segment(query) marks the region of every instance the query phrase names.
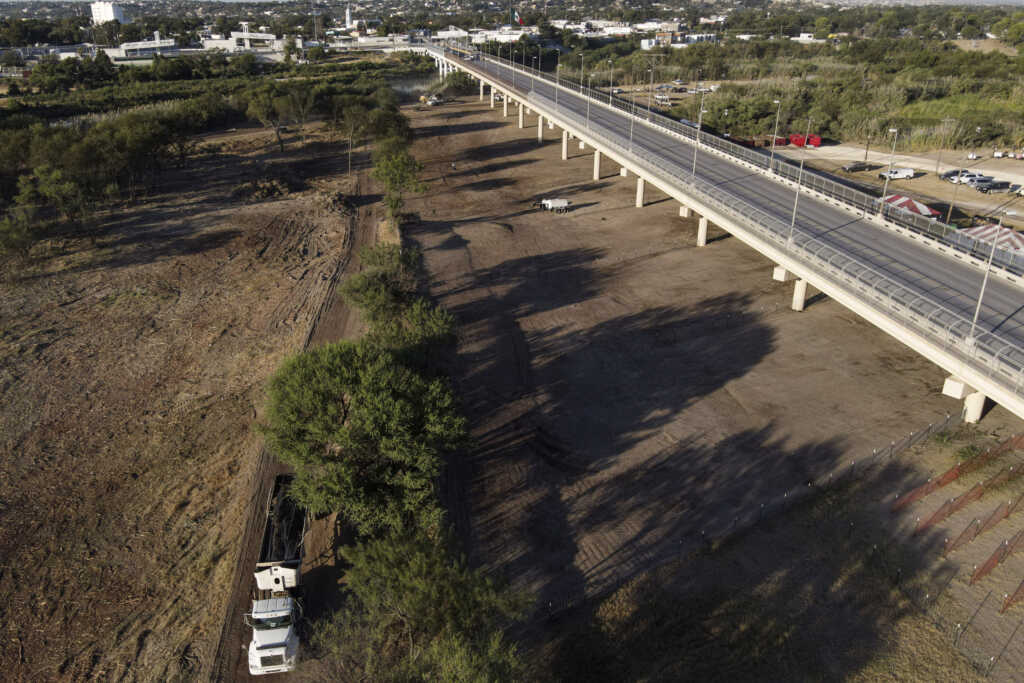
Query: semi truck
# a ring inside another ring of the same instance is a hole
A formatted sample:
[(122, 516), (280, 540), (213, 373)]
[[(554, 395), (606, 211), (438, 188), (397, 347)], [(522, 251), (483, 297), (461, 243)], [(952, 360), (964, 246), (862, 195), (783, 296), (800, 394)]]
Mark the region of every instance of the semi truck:
[(304, 539), (308, 524), (308, 515), (287, 494), (293, 475), (283, 475), (276, 477), (266, 505), (266, 519), (259, 557), (254, 574), (256, 588), (253, 594), (251, 610), (245, 617), (247, 623), (252, 629), (252, 638), (248, 648), (248, 663), (250, 675), (259, 675), (289, 672), (295, 668), (299, 647), (298, 625), (302, 616), (300, 597), (302, 552)]

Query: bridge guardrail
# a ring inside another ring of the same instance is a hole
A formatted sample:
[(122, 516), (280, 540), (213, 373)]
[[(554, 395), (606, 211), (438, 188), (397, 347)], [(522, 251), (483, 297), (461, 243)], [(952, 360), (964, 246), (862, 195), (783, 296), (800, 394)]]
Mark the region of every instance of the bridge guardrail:
[(795, 227), (790, 237), (790, 226), (759, 209), (722, 191), (673, 162), (634, 154), (621, 135), (592, 120), (588, 122), (573, 112), (555, 106), (552, 99), (530, 91), (527, 100), (540, 101), (609, 147), (631, 159), (638, 166), (669, 181), (682, 182), (701, 200), (721, 212), (736, 218), (776, 245), (796, 256), (821, 276), (867, 297), (874, 307), (893, 319), (912, 328), (972, 365), (983, 374), (1010, 387), (1013, 393), (1024, 396), (1024, 351), (989, 331), (970, 339), (971, 321), (918, 295), (881, 273)]
[[(892, 206), (882, 204), (880, 199), (826, 177), (816, 171), (804, 168), (802, 185), (838, 200), (865, 213), (877, 214), (894, 224), (943, 243), (956, 250), (987, 261), (991, 254), (993, 265), (1018, 275), (1024, 275), (1024, 255), (1008, 249), (997, 248), (992, 253), (992, 245), (963, 234), (955, 228), (941, 222), (906, 212)], [(642, 118), (650, 123), (667, 129), (690, 140), (696, 141), (698, 130), (658, 113), (637, 108), (635, 103), (619, 99), (608, 93), (587, 87), (580, 83), (553, 78), (548, 73), (523, 65), (514, 63), (500, 56), (487, 55), (487, 57), (517, 71), (579, 93), (620, 110), (631, 116)], [(752, 149), (701, 130), (699, 144), (722, 152), (735, 158), (762, 168), (796, 183), (800, 173), (798, 165), (776, 154), (774, 161), (761, 150)]]

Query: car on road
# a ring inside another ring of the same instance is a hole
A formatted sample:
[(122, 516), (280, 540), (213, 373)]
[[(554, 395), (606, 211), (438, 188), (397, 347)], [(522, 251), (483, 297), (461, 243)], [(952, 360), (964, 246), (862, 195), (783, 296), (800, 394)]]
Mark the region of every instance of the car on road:
[(612, 90), (612, 94), (622, 94), (624, 91), (620, 88), (613, 88)]
[(855, 161), (842, 166), (842, 170), (848, 172), (858, 172), (867, 170), (871, 170), (872, 166), (870, 163), (863, 161)]
[(893, 168), (879, 173), (878, 178), (885, 179), (887, 178), (891, 180), (900, 179), (911, 179), (914, 177), (915, 173), (914, 169), (910, 168)]
[(995, 180), (991, 181), (979, 183), (974, 188), (983, 193), (999, 193), (1011, 191), (1011, 183), (1007, 181), (1002, 181)]

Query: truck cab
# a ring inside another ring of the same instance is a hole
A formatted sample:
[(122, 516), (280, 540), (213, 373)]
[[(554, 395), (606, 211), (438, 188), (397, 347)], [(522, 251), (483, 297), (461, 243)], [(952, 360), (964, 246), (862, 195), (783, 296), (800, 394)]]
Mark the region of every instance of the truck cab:
[(299, 615), (298, 603), (290, 597), (253, 600), (251, 613), (246, 617), (253, 630), (253, 636), (248, 649), (248, 666), (251, 675), (260, 675), (289, 672), (295, 668), (299, 645), (299, 639), (296, 630)]

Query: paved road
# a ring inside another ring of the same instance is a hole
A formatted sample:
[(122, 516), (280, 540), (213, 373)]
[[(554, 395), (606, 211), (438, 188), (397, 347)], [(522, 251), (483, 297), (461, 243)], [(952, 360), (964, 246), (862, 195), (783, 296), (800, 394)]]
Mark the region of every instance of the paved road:
[[(981, 271), (897, 235), (806, 194), (800, 197), (796, 222), (798, 229), (851, 256), (928, 299), (970, 320), (973, 316), (983, 276)], [(788, 226), (791, 219), (794, 197), (794, 190), (730, 161), (703, 151), (698, 151), (697, 173), (703, 179), (714, 184), (721, 190), (761, 209)], [(991, 332), (1024, 352), (1024, 293), (1018, 286), (990, 277), (979, 319), (979, 331)], [(642, 155), (650, 155), (690, 168), (693, 158), (692, 144), (647, 126), (634, 125), (632, 149)], [(598, 106), (590, 106), (590, 123), (628, 138), (630, 123), (625, 113)], [(539, 96), (553, 99), (555, 87), (537, 78), (532, 85), (530, 77), (516, 74), (514, 90), (524, 96), (532, 87)], [(560, 90), (557, 104), (581, 116), (587, 116), (587, 100), (580, 95)], [(506, 66), (487, 61), (476, 61), (471, 66), (483, 69), (511, 87), (512, 71)]]

